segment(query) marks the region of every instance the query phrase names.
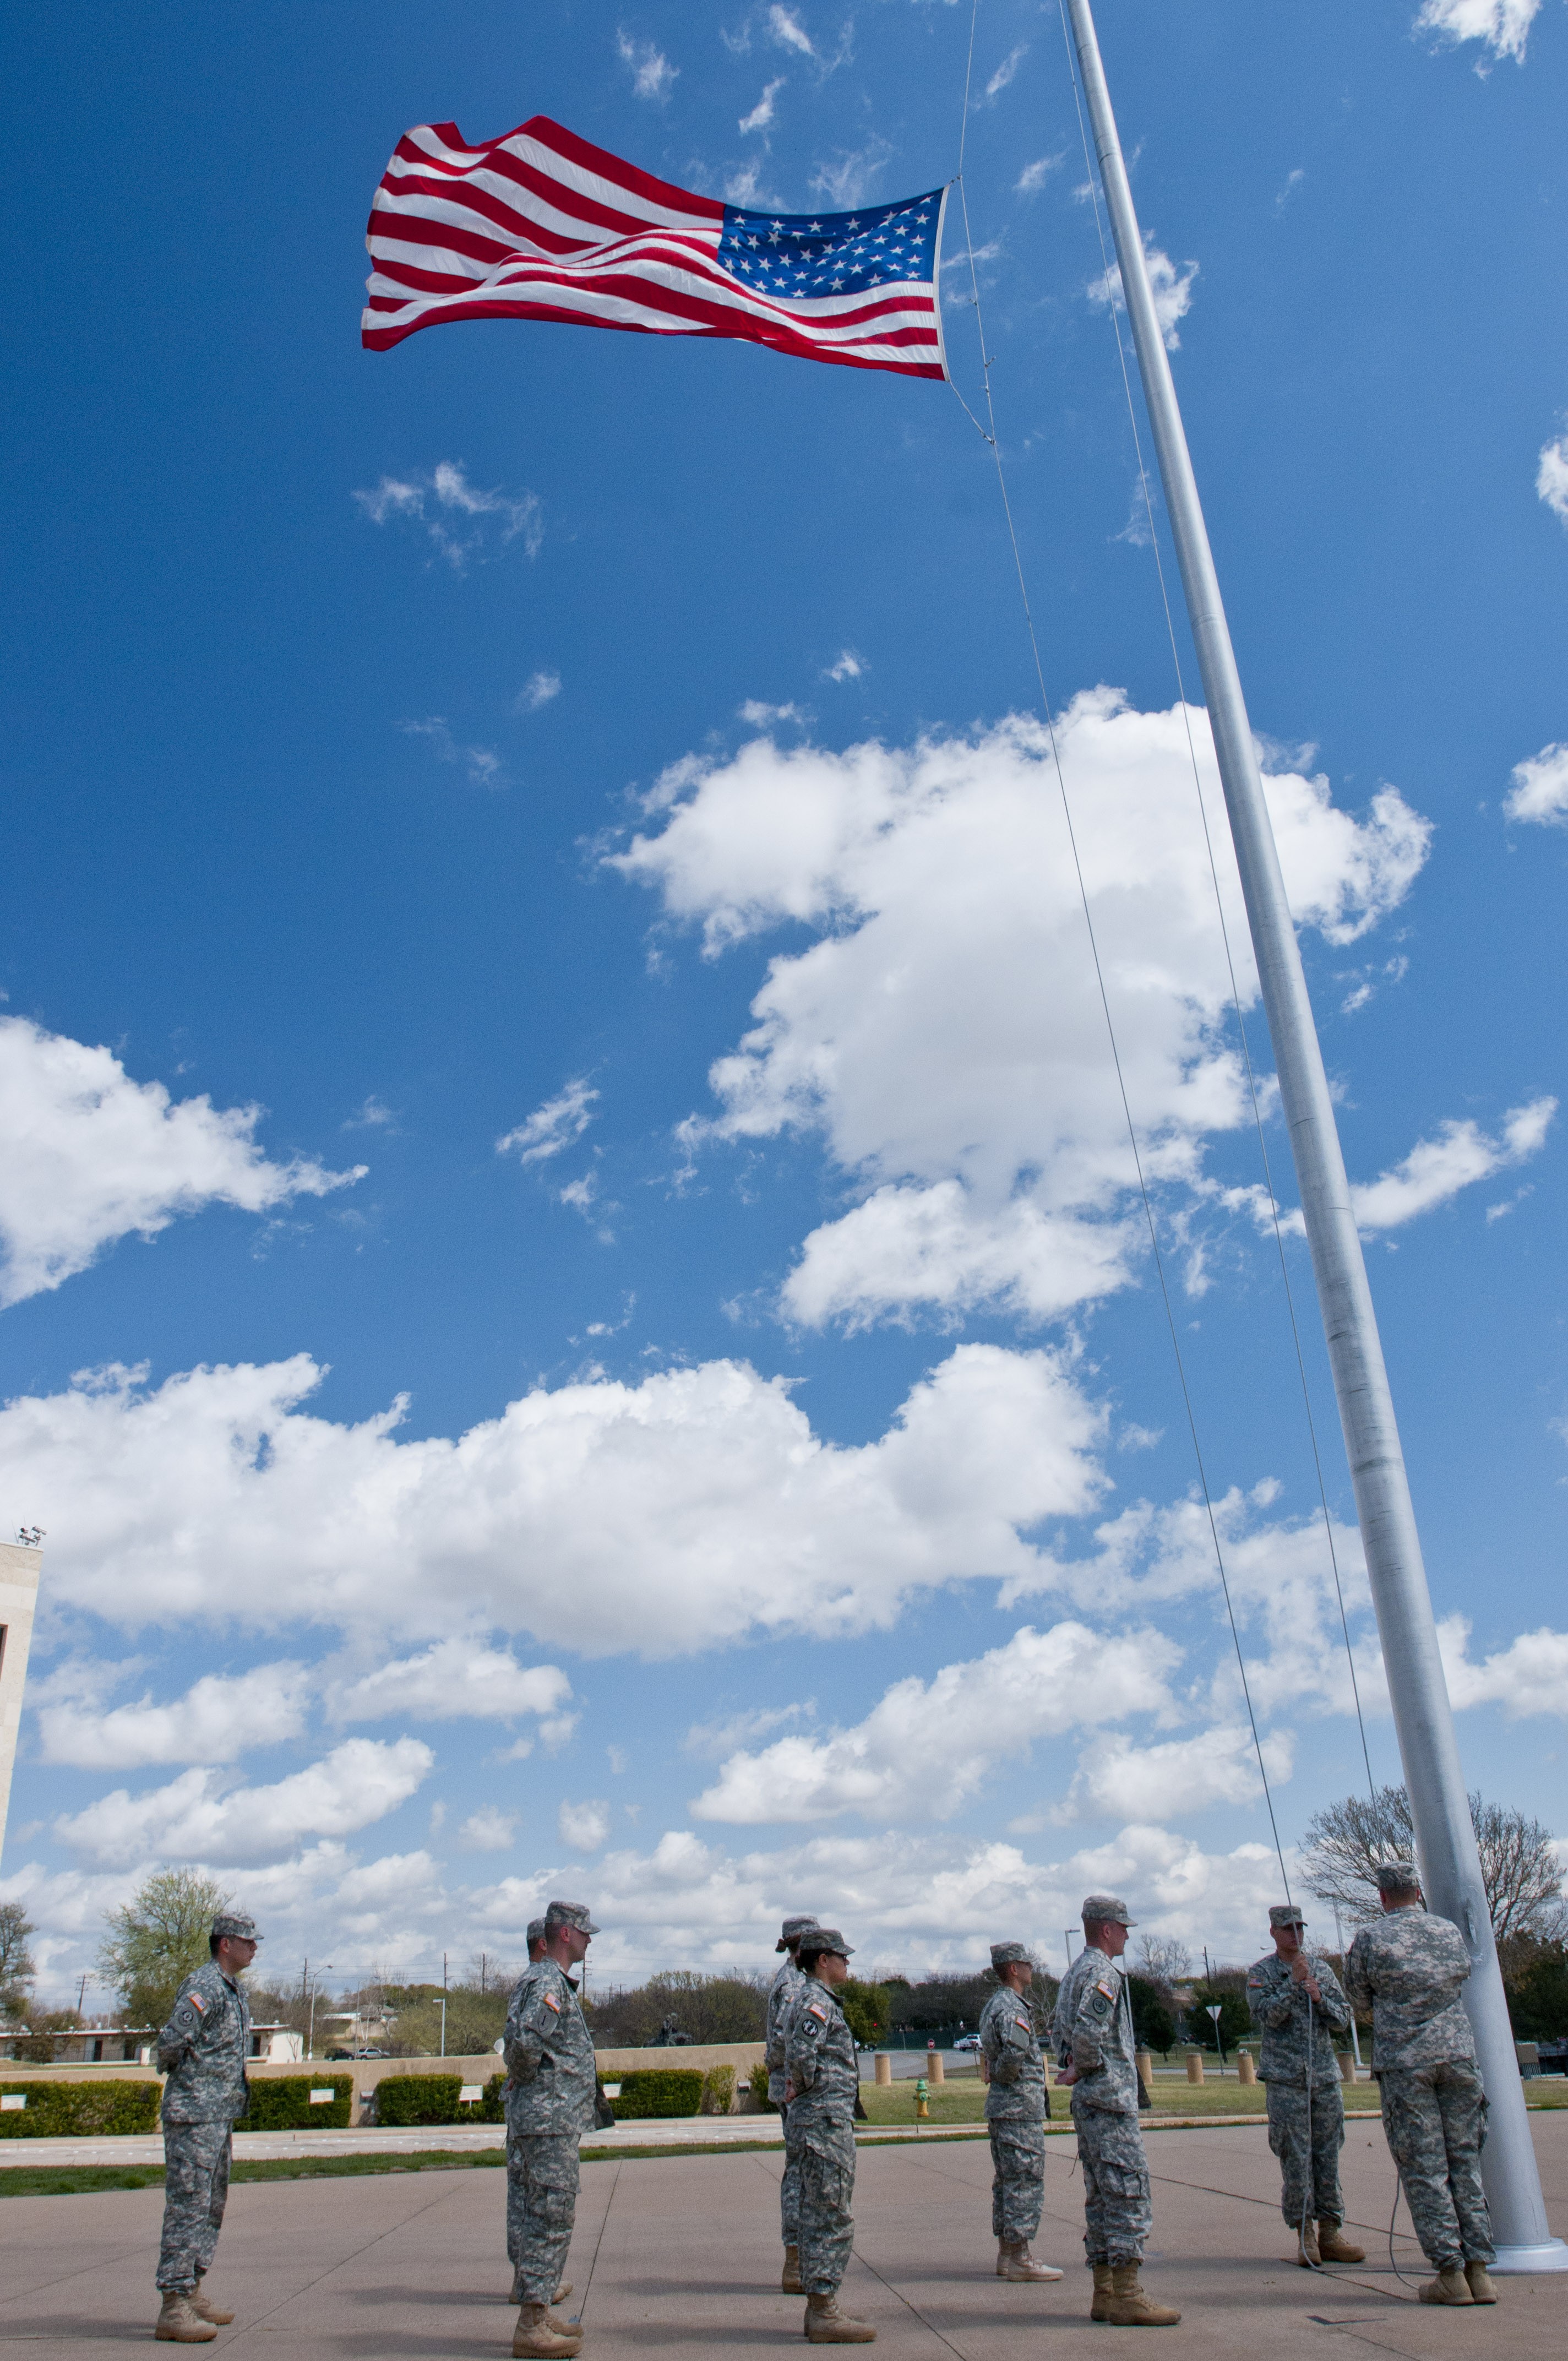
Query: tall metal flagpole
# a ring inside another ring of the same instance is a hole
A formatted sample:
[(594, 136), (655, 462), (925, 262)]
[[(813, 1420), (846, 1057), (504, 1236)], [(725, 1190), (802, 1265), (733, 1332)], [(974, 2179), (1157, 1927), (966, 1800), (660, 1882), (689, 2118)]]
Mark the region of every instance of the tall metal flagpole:
[(1474, 1967), (1464, 1992), (1491, 2107), (1483, 2168), (1502, 2270), (1568, 2269), (1568, 2246), (1549, 2233), (1396, 1419), (1337, 1129), (1203, 516), (1154, 301), (1089, 0), (1067, 0), (1203, 686), (1266, 1012), (1348, 1456), (1425, 1890), (1432, 1906), (1464, 1932)]

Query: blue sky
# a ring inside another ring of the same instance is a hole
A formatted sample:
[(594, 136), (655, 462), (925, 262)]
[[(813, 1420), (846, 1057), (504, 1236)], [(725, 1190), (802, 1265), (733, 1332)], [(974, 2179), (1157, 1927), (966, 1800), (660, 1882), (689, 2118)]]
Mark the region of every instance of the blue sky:
[[(816, 367), (743, 346), (488, 323), (356, 342), (370, 193), (400, 132), (454, 118), (471, 138), (540, 113), (685, 186), (767, 207), (850, 206), (936, 185), (955, 166), (969, 11), (938, 0), (816, 6), (42, 6), (16, 36), (24, 115), (49, 137), (15, 147), (8, 498), (0, 1525), (47, 1528), (42, 1605), (0, 1890), (22, 1897), (61, 1990), (95, 1950), (102, 1916), (151, 1864), (207, 1863), (267, 1916), (269, 1965), (411, 1971), (483, 1945), (506, 1955), (551, 1892), (584, 1894), (605, 1922), (605, 1971), (761, 1962), (773, 1920), (817, 1907), (879, 1961), (966, 1960), (1003, 1935), (1054, 1940), (1089, 1885), (1126, 1891), (1144, 1923), (1241, 1957), (1277, 1869), (1091, 981), (989, 453), (948, 388)], [(1562, 304), (1568, 19), (1560, 0), (1104, 1), (1101, 36), (1143, 220), (1163, 260), (1178, 382), (1271, 791), (1376, 1291), (1471, 1778), (1568, 1828), (1561, 902), (1567, 849), (1568, 340)], [(965, 183), (1008, 485), (1288, 1844), (1361, 1762), (1273, 1239), (1055, 5), (985, 0), (979, 12)], [(1288, 1251), (1378, 1777), (1398, 1775), (1304, 1251)], [(979, 398), (965, 240), (954, 206), (943, 274), (954, 373)]]

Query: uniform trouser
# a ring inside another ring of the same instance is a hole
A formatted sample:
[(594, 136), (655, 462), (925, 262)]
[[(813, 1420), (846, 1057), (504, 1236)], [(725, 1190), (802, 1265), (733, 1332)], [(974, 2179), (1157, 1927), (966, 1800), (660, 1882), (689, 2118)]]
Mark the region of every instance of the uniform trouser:
[(802, 2284), (809, 2295), (834, 2296), (847, 2270), (853, 2242), (852, 2202), (856, 2160), (852, 2124), (840, 2126), (816, 2125), (803, 2127), (798, 2136), (799, 2190), (798, 2242)]
[(799, 2246), (800, 2167), (797, 2145), (790, 2139), (787, 2106), (781, 2103), (780, 2114), (784, 2135), (784, 2163), (781, 2184), (781, 2232), (783, 2242), (786, 2246)]
[(580, 2170), (578, 2134), (530, 2134), (509, 2136), (507, 2150), (507, 2216), (508, 2255), (514, 2265), (516, 2290), (519, 2301), (548, 2303), (563, 2280), (574, 2224)]
[(163, 2131), (165, 2152), (165, 2204), (156, 2285), (162, 2293), (190, 2293), (212, 2264), (225, 2213), (232, 2152), (232, 2125), (226, 2121), (204, 2123), (164, 2123)]
[(1417, 2069), (1386, 2070), (1379, 2074), (1385, 2135), (1399, 2172), (1416, 2235), (1430, 2263), (1438, 2270), (1473, 2260), (1489, 2264), (1495, 2257), (1488, 2209), (1480, 2177), (1479, 2159), (1486, 2135), (1486, 2099), (1478, 2069), (1469, 2062), (1445, 2061)]
[(1153, 2229), (1150, 2182), (1137, 2115), (1083, 2104), (1074, 2090), (1072, 2110), (1085, 2193), (1085, 2253), (1089, 2265), (1141, 2263), (1143, 2247)]
[(993, 2235), (1008, 2244), (1027, 2243), (1037, 2233), (1043, 2208), (1045, 2165), (1045, 2136), (1043, 2121), (1023, 2116), (991, 2120), (989, 2128), (993, 2173), (992, 2216)]
[(1270, 2148), (1279, 2160), (1282, 2173), (1281, 2206), (1285, 2222), (1298, 2231), (1305, 2220), (1342, 2224), (1343, 2213), (1338, 2159), (1344, 2139), (1343, 2099), (1338, 2082), (1315, 2081), (1310, 2087), (1270, 2081), (1266, 2085)]

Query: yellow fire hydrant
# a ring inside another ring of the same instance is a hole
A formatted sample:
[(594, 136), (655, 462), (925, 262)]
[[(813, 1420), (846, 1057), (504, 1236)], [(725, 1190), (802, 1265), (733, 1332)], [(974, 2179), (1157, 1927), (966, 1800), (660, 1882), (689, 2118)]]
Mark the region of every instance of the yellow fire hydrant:
[(916, 2082), (916, 2121), (929, 2120), (928, 2084), (926, 2077), (921, 2077)]

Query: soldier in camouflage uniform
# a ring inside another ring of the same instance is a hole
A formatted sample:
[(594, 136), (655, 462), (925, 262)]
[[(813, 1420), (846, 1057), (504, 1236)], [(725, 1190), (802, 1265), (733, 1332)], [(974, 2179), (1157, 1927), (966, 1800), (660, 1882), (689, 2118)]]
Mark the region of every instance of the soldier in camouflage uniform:
[(158, 2341), (208, 2342), (235, 2316), (204, 2299), (199, 2284), (211, 2266), (224, 2217), (232, 2154), (232, 2127), (248, 2105), (249, 2009), (238, 1980), (253, 1960), (260, 1938), (250, 1917), (225, 1911), (214, 1919), (209, 1939), (210, 1959), (185, 1978), (157, 2042), (158, 2063), (166, 2079), (161, 2107), (166, 2165), (166, 2195), (156, 2282), (164, 2299), (154, 2334)]
[(1353, 2005), (1372, 2008), (1374, 2026), (1373, 2073), (1380, 2080), (1384, 2130), (1401, 2178), (1416, 2235), (1437, 2276), (1420, 2290), (1423, 2301), (1445, 2304), (1492, 2303), (1497, 2297), (1487, 2267), (1495, 2258), (1489, 2214), (1478, 2169), (1487, 2106), (1470, 2022), (1458, 1995), (1471, 1972), (1470, 1955), (1454, 1924), (1427, 1911), (1411, 1865), (1397, 1861), (1381, 1867), (1376, 1874), (1384, 1918), (1356, 1934), (1346, 1961), (1346, 1986)]
[(848, 1978), (851, 1949), (836, 1928), (804, 1929), (797, 1954), (806, 1982), (790, 2018), (785, 2045), (785, 2098), (800, 2172), (798, 2227), (801, 2279), (808, 2300), (804, 2330), (808, 2342), (857, 2343), (874, 2341), (874, 2327), (840, 2312), (836, 2299), (853, 2248), (851, 2204), (855, 2174), (854, 2110), (859, 2095), (859, 2063), (852, 2034), (832, 1992)]
[(512, 2350), (515, 2356), (574, 2356), (581, 2349), (581, 2328), (550, 2313), (550, 2302), (559, 2288), (572, 2234), (579, 2180), (578, 2141), (594, 2121), (596, 2078), (592, 2040), (566, 1969), (582, 1961), (596, 1927), (585, 1905), (552, 1901), (544, 1916), (544, 1956), (526, 1970), (512, 1991), (505, 2030), (509, 2249), (514, 2256), (520, 2307)]
[(1245, 1993), (1253, 2024), (1262, 2035), (1259, 2076), (1266, 2086), (1270, 2146), (1282, 2167), (1282, 2211), (1298, 2242), (1297, 2260), (1307, 2268), (1321, 2262), (1350, 2264), (1365, 2260), (1365, 2250), (1343, 2235), (1343, 2206), (1339, 2176), (1339, 2154), (1344, 2140), (1343, 2096), (1332, 2036), (1349, 2031), (1352, 2010), (1327, 1960), (1303, 1947), (1304, 1916), (1293, 1904), (1272, 1905), (1268, 1920), (1276, 1949), (1250, 1969)]
[[(514, 2268), (509, 2300), (516, 2307), (526, 2300), (518, 2266), (523, 2212), (521, 2179), (509, 2171), (507, 2181), (507, 2254)], [(545, 1919), (542, 1916), (528, 1922), (525, 1938), (529, 1965), (537, 1965), (545, 1956)], [(557, 2306), (573, 2293), (572, 2282), (563, 2281), (554, 2291), (550, 2303)], [(596, 2123), (613, 2122), (613, 2112), (606, 2103), (602, 2111), (596, 2109)], [(596, 2075), (596, 2092), (602, 2091)]]
[(784, 2253), (780, 2291), (805, 2293), (799, 2269), (799, 2158), (789, 2136), (788, 2110), (785, 2101), (785, 2050), (789, 2021), (795, 2006), (808, 1981), (798, 1967), (797, 1955), (801, 1935), (818, 1927), (813, 1916), (794, 1916), (784, 1920), (776, 1950), (786, 1954), (769, 1992), (765, 2025), (765, 2061), (768, 2072), (768, 2098), (779, 2109), (785, 2144), (785, 2161), (781, 2184), (781, 2229)]
[(1043, 2210), (1045, 2163), (1044, 2123), (1048, 2108), (1044, 2063), (1026, 1996), (1034, 1967), (1023, 1944), (1009, 1942), (991, 1946), (992, 1964), (1000, 1986), (985, 2005), (979, 2026), (980, 2051), (987, 2081), (985, 2109), (993, 2166), (992, 2231), (999, 2243), (995, 2275), (1007, 2280), (1052, 2281), (1063, 2278), (1060, 2270), (1036, 2261), (1030, 2249)]
[(1115, 2324), (1174, 2324), (1181, 2317), (1177, 2309), (1154, 2303), (1140, 2286), (1142, 2250), (1152, 2229), (1150, 2185), (1138, 2118), (1139, 2093), (1129, 1996), (1113, 1962), (1124, 1949), (1131, 1921), (1124, 1904), (1114, 1897), (1091, 1894), (1082, 1905), (1085, 1947), (1060, 1986), (1052, 2028), (1063, 2082), (1071, 2088), (1071, 2106), (1085, 2187), (1086, 2257), (1094, 2279), (1091, 2319)]

